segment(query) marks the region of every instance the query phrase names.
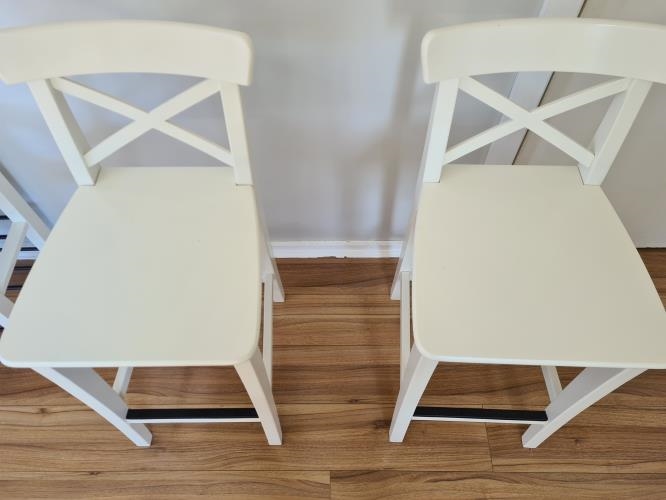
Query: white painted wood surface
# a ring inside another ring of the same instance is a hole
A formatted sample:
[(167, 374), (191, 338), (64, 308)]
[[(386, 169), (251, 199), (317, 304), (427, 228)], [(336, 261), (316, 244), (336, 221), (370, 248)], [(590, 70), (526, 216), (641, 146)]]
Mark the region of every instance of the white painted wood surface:
[[(236, 186), (231, 169), (210, 167), (118, 167), (102, 169), (96, 185), (78, 189), (52, 232), (15, 305), (11, 321), (0, 342), (0, 353), (6, 365), (27, 367), (44, 366), (186, 366), (235, 364), (250, 357), (258, 344), (261, 307), (260, 242), (252, 186)], [(173, 238), (173, 227), (179, 227), (179, 238)]]
[[(134, 366), (177, 366), (234, 365), (253, 402), (270, 444), (281, 444), (281, 430), (270, 388), (273, 282), (278, 283), (278, 299), (284, 296), (255, 198), (238, 84), (248, 84), (253, 57), (249, 38), (244, 34), (207, 27), (172, 23), (116, 21), (48, 25), (0, 32), (0, 77), (7, 82), (27, 81), (78, 187), (44, 246), (13, 309), (0, 299), (0, 321), (12, 314), (0, 340), (0, 359), (7, 365), (33, 368), (94, 409), (139, 446), (150, 446), (150, 434), (144, 425), (127, 422), (125, 396)], [(205, 78), (147, 112), (64, 77), (100, 72), (161, 72)], [(211, 167), (130, 167), (100, 168), (100, 162), (153, 128), (232, 166), (234, 170)], [(171, 118), (219, 91), (222, 96), (231, 151), (168, 122)], [(89, 147), (63, 95), (68, 94), (134, 120), (94, 146)], [(25, 220), (13, 224), (0, 261), (0, 285), (5, 285), (27, 228)], [(267, 275), (264, 344), (268, 375), (257, 347), (261, 317), (261, 281)], [(111, 388), (90, 367), (120, 367)], [(48, 51), (62, 52), (62, 57), (49, 57)], [(272, 272), (265, 273), (266, 255)], [(179, 231), (178, 238), (171, 237), (175, 226)]]
[[(563, 133), (542, 120), (538, 119), (530, 112), (516, 105), (498, 93), (470, 77), (460, 78), (460, 89), (490, 106), (516, 121), (556, 147), (585, 165), (589, 165), (594, 157), (593, 153)], [(450, 159), (445, 158), (445, 164)]]
[(439, 183), (424, 183), (415, 229), (412, 286), (412, 316), (414, 341), (424, 355), (443, 361), (544, 365), (666, 368), (666, 312), (645, 266), (601, 188), (582, 184), (576, 166), (533, 166), (447, 165)]
[(651, 87), (652, 83), (640, 80), (632, 80), (626, 92), (616, 95), (595, 134), (591, 145), (595, 155), (594, 161), (589, 165), (579, 165), (583, 179), (586, 184), (601, 185), (610, 169)]
[(273, 331), (273, 275), (271, 274), (264, 277), (263, 293), (263, 323), (262, 356), (265, 367), (268, 380), (272, 385), (272, 359)]
[(136, 445), (142, 447), (149, 447), (153, 436), (144, 424), (138, 423), (130, 423), (126, 421), (127, 406), (123, 400), (92, 368), (58, 368), (38, 367), (35, 371), (63, 389), (95, 411), (115, 427)]
[(15, 304), (4, 295), (7, 289), (18, 258), (21, 256), (21, 250), (27, 237), (38, 250), (42, 248), (49, 233), (49, 229), (41, 218), (6, 178), (0, 173), (0, 212), (7, 216), (9, 222), (6, 238), (3, 243), (0, 255), (0, 324), (4, 329), (8, 324), (10, 315)]
[(239, 185), (252, 184), (252, 177), (250, 167), (250, 161), (240, 94), (239, 86), (225, 82), (221, 82), (219, 89), (224, 110), (228, 136), (230, 144), (230, 149), (233, 150), (236, 181)]
[(9, 83), (14, 83), (73, 75), (108, 73), (156, 73), (194, 76), (229, 82), (247, 86), (251, 80), (253, 57), (251, 39), (244, 33), (202, 25), (161, 21), (113, 20), (57, 23), (4, 30), (0, 33), (0, 78)]
[(400, 385), (400, 390), (395, 407), (389, 432), (389, 440), (392, 442), (402, 442), (412, 418), (417, 405), (437, 365), (437, 361), (422, 355), (416, 346), (411, 350), (405, 372)]
[(118, 99), (76, 82), (63, 78), (55, 78), (50, 81), (54, 89), (77, 98), (109, 110), (133, 120), (133, 122), (119, 130), (88, 151), (83, 156), (87, 165), (95, 165), (116, 152), (127, 144), (151, 129), (157, 130), (206, 154), (225, 164), (233, 166), (234, 162), (230, 150), (188, 131), (168, 121), (172, 117), (213, 94), (217, 91), (219, 83), (213, 80), (206, 80), (172, 98), (168, 108), (163, 104), (148, 112), (144, 111)]
[(0, 212), (4, 213), (12, 222), (27, 222), (27, 227), (26, 234), (31, 243), (38, 249), (42, 249), (50, 231), (47, 225), (29, 204), (25, 200), (12, 184), (2, 175), (0, 175)]
[(73, 177), (79, 185), (94, 185), (100, 168), (95, 166), (90, 168), (84, 157), (89, 147), (86, 140), (75, 119), (67, 102), (62, 94), (56, 91), (48, 80), (37, 80), (28, 82), (29, 87), (44, 119)]
[(661, 64), (654, 64), (646, 55), (653, 53), (655, 47), (662, 47), (666, 42), (666, 26), (617, 20), (536, 18), (532, 19), (512, 19), (463, 24), (431, 31), (423, 38), (422, 53), (424, 79), (428, 84), (466, 76), (507, 72), (542, 71), (553, 71), (598, 74), (666, 83), (666, 67)]
[[(413, 234), (410, 228), (394, 283), (394, 291), (407, 271), (412, 271), (412, 317), (414, 344), (401, 385), (389, 435), (390, 441), (402, 441), (419, 400), (438, 361), (480, 363), (541, 365), (550, 399), (546, 423), (533, 423), (523, 437), (524, 446), (534, 448), (578, 413), (647, 368), (666, 368), (666, 315), (658, 293), (622, 223), (599, 186), (608, 171), (653, 82), (666, 83), (666, 66), (653, 64), (646, 56), (652, 46), (666, 46), (666, 27), (602, 20), (534, 19), (472, 24), (436, 30), (425, 35), (422, 48), (424, 77), (427, 82), (452, 85), (494, 108), (511, 119), (446, 150), (447, 139), (428, 134), (423, 161), (427, 163), (431, 148), (444, 157), (423, 174), (417, 196)], [(562, 98), (534, 110), (524, 109), (470, 76), (501, 72), (545, 70), (598, 73), (620, 78)], [(516, 130), (525, 127), (579, 161), (579, 166), (444, 165)], [(593, 140), (591, 151), (545, 122), (545, 118), (610, 95), (616, 95)], [(437, 93), (430, 123), (446, 119), (448, 135), (455, 93), (442, 106)], [(555, 366), (580, 366), (586, 369), (563, 390)]]
[(266, 373), (263, 360), (260, 351), (256, 350), (249, 360), (240, 363), (235, 366), (237, 372), (246, 389), (260, 420), (268, 441), (269, 445), (280, 445), (282, 442), (282, 433), (277, 411), (271, 390), (271, 384)]
[(116, 374), (113, 385), (113, 389), (116, 393), (122, 397), (126, 395), (131, 379), (133, 367), (126, 367), (119, 367)]
[[(560, 138), (563, 134), (550, 126), (543, 127), (543, 121), (576, 108), (603, 98), (624, 92), (634, 83), (630, 80), (624, 78), (602, 83), (556, 100), (530, 111), (522, 109), (496, 93), (486, 88), (474, 80), (467, 79), (466, 83), (470, 86), (462, 89), (469, 88), (471, 94), (492, 106), (495, 102), (498, 110), (507, 110), (507, 114), (517, 118), (502, 123), (461, 142), (448, 150), (445, 155), (443, 163), (449, 163), (469, 153), (518, 130), (535, 126), (540, 127), (545, 140)], [(577, 144), (573, 144), (586, 164), (591, 163), (594, 158), (592, 153)], [(566, 153), (566, 144), (564, 148)]]
[(586, 368), (556, 397), (546, 409), (548, 417), (548, 422), (541, 424), (532, 424), (523, 435), (523, 445), (528, 448), (535, 448), (574, 417), (581, 412), (628, 381), (641, 374), (645, 370), (633, 368)]
[(454, 79), (444, 83), (438, 84), (428, 126), (426, 141), (415, 188), (413, 207), (408, 228), (404, 238), (400, 257), (391, 290), (391, 299), (400, 299), (400, 280), (402, 272), (411, 270), (412, 266), (413, 242), (413, 234), (422, 185), (422, 179), (427, 179), (431, 182), (437, 182), (443, 164), (448, 142), (458, 90), (458, 81)]
[(408, 361), (411, 348), (411, 295), (410, 291), (411, 287), (411, 272), (402, 272), (400, 280), (401, 291), (400, 296), (400, 379), (403, 380)]
[(562, 387), (560, 379), (557, 371), (557, 367), (553, 366), (541, 366), (542, 372), (547, 391), (550, 399), (552, 401), (561, 393)]
[[(551, 78), (553, 72), (539, 72), (537, 73), (519, 73), (515, 79), (509, 95), (511, 101), (526, 109), (535, 109), (541, 101)], [(491, 164), (513, 164), (526, 133), (525, 129), (508, 136), (501, 141), (493, 142), (488, 149), (484, 163)], [(585, 0), (544, 0), (539, 14), (541, 18), (554, 17), (577, 17), (580, 13)], [(500, 123), (506, 121), (503, 116)]]
[[(169, 134), (184, 142), (198, 149), (198, 142), (192, 141), (178, 130), (174, 132), (172, 127), (163, 124), (169, 119), (194, 105), (218, 91), (219, 83), (213, 80), (203, 80), (163, 103), (105, 139), (84, 154), (84, 159), (88, 165), (95, 165), (151, 129), (169, 130)], [(229, 158), (224, 153), (223, 158)]]

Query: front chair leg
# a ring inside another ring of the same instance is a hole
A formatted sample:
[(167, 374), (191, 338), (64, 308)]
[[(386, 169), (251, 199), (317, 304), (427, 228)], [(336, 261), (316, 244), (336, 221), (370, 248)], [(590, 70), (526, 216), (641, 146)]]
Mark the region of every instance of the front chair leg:
[(269, 445), (280, 445), (282, 441), (282, 434), (279, 420), (269, 381), (267, 375), (260, 352), (257, 349), (250, 359), (235, 366), (237, 372), (252, 402), (260, 420), (268, 441)]
[(404, 376), (401, 382), (400, 389), (389, 433), (389, 440), (392, 442), (402, 442), (420, 399), (437, 365), (437, 361), (431, 359), (423, 356), (414, 345), (409, 356)]
[(50, 380), (91, 408), (113, 425), (137, 446), (146, 447), (150, 446), (152, 435), (146, 426), (142, 424), (130, 423), (126, 420), (127, 406), (121, 397), (91, 368), (50, 368), (42, 367), (33, 369), (41, 375)]
[(548, 420), (543, 424), (532, 424), (523, 435), (522, 440), (524, 447), (535, 448), (565, 424), (578, 414), (620, 386), (642, 373), (644, 369), (631, 368), (627, 369), (617, 368), (586, 368), (557, 395), (546, 409)]

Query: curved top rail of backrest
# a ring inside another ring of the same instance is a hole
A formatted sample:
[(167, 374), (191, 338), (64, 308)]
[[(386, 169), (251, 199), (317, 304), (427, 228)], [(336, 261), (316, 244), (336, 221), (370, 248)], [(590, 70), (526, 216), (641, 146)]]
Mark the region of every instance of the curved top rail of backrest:
[(117, 20), (62, 23), (8, 29), (0, 31), (0, 78), (9, 84), (57, 77), (101, 73), (157, 73), (192, 76), (213, 79), (243, 85), (250, 84), (252, 69), (252, 47), (250, 38), (244, 33), (196, 24), (156, 21)]
[(422, 56), (424, 79), (428, 83), (469, 76), (508, 72), (551, 71), (600, 74), (641, 79), (666, 84), (666, 60), (663, 56), (666, 46), (666, 27), (653, 24), (595, 19), (544, 18), (498, 20), (459, 25), (434, 30), (427, 33), (422, 42)]

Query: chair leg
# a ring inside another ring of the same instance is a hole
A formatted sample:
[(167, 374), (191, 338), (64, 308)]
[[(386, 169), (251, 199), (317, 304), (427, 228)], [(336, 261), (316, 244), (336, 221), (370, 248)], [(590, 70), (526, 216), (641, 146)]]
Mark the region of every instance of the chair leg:
[(274, 302), (285, 302), (285, 294), (283, 285), (279, 274), (277, 271), (277, 267), (274, 262), (274, 268), (275, 272), (273, 275), (273, 286), (274, 290), (273, 299)]
[(420, 399), (437, 365), (437, 361), (424, 357), (415, 345), (411, 351), (407, 364), (404, 377), (401, 382), (400, 389), (389, 433), (389, 440), (392, 442), (402, 442)]
[(614, 390), (646, 370), (633, 368), (628, 369), (616, 368), (586, 368), (572, 381), (559, 394), (546, 409), (548, 421), (543, 424), (532, 424), (522, 436), (523, 447), (535, 448), (565, 424), (578, 414)]
[(260, 420), (268, 441), (269, 445), (280, 445), (282, 442), (282, 437), (281, 428), (269, 381), (266, 372), (260, 352), (257, 350), (249, 360), (235, 366), (239, 376), (245, 387), (257, 413)]
[(561, 393), (562, 389), (561, 382), (557, 371), (557, 367), (553, 366), (541, 366), (541, 368), (550, 401), (552, 401)]
[(113, 386), (113, 390), (122, 397), (126, 395), (133, 371), (133, 367), (120, 367), (117, 371)]
[(272, 316), (273, 308), (273, 275), (269, 275), (265, 277), (264, 286), (263, 309), (263, 345), (262, 354), (268, 380), (272, 387), (272, 350), (273, 320)]
[(401, 272), (400, 317), (400, 380), (403, 381), (411, 346), (411, 304), (410, 281), (410, 272)]
[(152, 435), (146, 426), (142, 424), (133, 424), (126, 421), (127, 406), (121, 397), (91, 368), (41, 368), (33, 368), (38, 373), (53, 382), (91, 408), (113, 425), (137, 446), (146, 447), (150, 446)]

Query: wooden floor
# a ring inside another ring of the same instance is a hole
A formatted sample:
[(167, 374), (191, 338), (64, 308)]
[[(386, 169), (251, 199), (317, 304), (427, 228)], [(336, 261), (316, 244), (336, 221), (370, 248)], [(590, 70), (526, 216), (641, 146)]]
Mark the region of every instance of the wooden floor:
[[(119, 432), (67, 394), (30, 371), (0, 368), (0, 498), (190, 498), (412, 498), (666, 498), (666, 372), (648, 371), (579, 416), (536, 450), (523, 449), (520, 438), (525, 426), (413, 422), (403, 444), (388, 443), (388, 428), (398, 388), (399, 366), (399, 306), (387, 298), (395, 260), (318, 259), (278, 261), (288, 296), (275, 310), (274, 391), (283, 428), (284, 446), (268, 447), (259, 424), (153, 425), (154, 441), (150, 449), (137, 449)], [(456, 365), (440, 365), (425, 395), (423, 404), (541, 408), (548, 402), (539, 368)], [(152, 369), (136, 369), (128, 397), (131, 406), (234, 405), (250, 404), (234, 371), (227, 368)], [(666, 299), (666, 251), (647, 251), (642, 253), (662, 295)], [(17, 271), (14, 284), (19, 285), (27, 271)], [(562, 369), (565, 383), (577, 370)], [(113, 372), (101, 371), (110, 380)]]

